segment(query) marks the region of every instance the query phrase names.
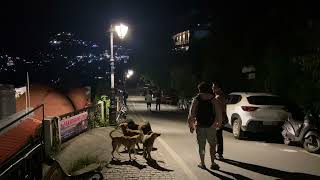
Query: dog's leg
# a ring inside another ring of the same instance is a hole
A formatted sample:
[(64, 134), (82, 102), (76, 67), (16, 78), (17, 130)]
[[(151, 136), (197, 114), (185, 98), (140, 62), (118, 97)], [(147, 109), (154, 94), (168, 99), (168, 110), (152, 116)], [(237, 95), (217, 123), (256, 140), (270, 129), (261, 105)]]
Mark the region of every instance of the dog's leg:
[(147, 156), (146, 149), (147, 148), (143, 147), (143, 156), (146, 160)]
[(139, 143), (136, 144), (139, 151), (141, 150), (140, 145), (139, 147)]
[(152, 159), (151, 156), (151, 152), (152, 148), (150, 149), (149, 147), (147, 152), (148, 154), (148, 159)]
[(131, 155), (131, 149), (132, 148), (128, 147), (128, 150), (130, 161), (132, 160)]
[(135, 146), (132, 147), (134, 147), (133, 151), (134, 149), (134, 159), (136, 159), (136, 156), (137, 152), (135, 148)]
[(118, 155), (122, 157), (122, 156), (119, 151), (119, 149), (121, 145), (118, 145), (116, 151)]
[(116, 152), (117, 145), (114, 140), (113, 142), (112, 140), (112, 145), (113, 149), (111, 153), (113, 158), (115, 158), (114, 155), (115, 150)]

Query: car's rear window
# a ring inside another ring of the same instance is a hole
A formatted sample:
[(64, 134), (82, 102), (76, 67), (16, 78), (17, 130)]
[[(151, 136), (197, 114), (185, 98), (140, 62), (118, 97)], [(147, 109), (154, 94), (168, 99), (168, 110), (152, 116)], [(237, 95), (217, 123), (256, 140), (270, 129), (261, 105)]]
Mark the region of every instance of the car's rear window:
[(279, 97), (275, 96), (249, 96), (251, 97), (247, 97), (249, 103), (255, 105), (283, 105), (283, 103)]

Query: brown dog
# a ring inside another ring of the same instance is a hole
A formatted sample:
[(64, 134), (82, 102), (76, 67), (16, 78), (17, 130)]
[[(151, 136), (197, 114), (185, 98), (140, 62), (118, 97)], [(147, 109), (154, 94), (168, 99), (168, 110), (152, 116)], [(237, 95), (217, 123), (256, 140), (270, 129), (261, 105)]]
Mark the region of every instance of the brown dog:
[(129, 120), (127, 124), (128, 124), (128, 128), (132, 130), (138, 130), (140, 127), (145, 135), (149, 133), (150, 132), (152, 132), (151, 126), (149, 122), (146, 123), (141, 125), (136, 123), (132, 120)]
[[(131, 136), (140, 135), (141, 131), (142, 130), (134, 130), (128, 129), (128, 123), (121, 123), (119, 126), (121, 129), (125, 137), (126, 136)], [(141, 149), (138, 143), (142, 143), (142, 139), (141, 137), (141, 141), (136, 144), (138, 148), (138, 150), (142, 150)], [(140, 128), (141, 127), (137, 128), (140, 129)]]
[(130, 160), (132, 160), (131, 155), (131, 150), (135, 151), (134, 152), (134, 155), (136, 155), (135, 144), (142, 141), (143, 135), (142, 130), (141, 133), (139, 135), (129, 136), (123, 136), (113, 137), (111, 134), (117, 129), (110, 131), (109, 135), (112, 140), (112, 145), (113, 149), (111, 154), (114, 159), (114, 153), (115, 151), (119, 154), (118, 150), (120, 146), (120, 145), (124, 145), (127, 148), (129, 155)]
[(118, 126), (120, 127), (122, 131), (125, 136), (133, 136), (141, 134), (139, 133), (141, 132), (137, 129), (138, 130), (132, 130), (128, 128), (128, 123), (122, 123)]
[(151, 152), (153, 148), (153, 146), (155, 139), (161, 135), (160, 133), (150, 132), (147, 136), (146, 134), (143, 140), (143, 157), (146, 159), (152, 159), (151, 154)]

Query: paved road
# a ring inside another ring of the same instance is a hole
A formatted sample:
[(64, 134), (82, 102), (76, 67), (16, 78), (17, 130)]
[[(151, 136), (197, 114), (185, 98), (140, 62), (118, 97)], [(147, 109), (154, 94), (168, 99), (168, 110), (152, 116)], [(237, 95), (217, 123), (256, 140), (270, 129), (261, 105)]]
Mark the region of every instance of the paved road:
[[(166, 105), (162, 105), (160, 113), (155, 111), (155, 106), (152, 107), (153, 112), (146, 111), (146, 106), (143, 101), (143, 97), (135, 96), (131, 96), (128, 101), (130, 113), (135, 117), (145, 121), (149, 121), (152, 125), (153, 130), (162, 133), (161, 137), (157, 139), (156, 144), (165, 156), (166, 163), (175, 170), (176, 179), (204, 180), (209, 179), (303, 179), (320, 179), (320, 155), (311, 154), (304, 151), (302, 148), (289, 146), (277, 143), (266, 143), (263, 139), (257, 140), (235, 140), (230, 132), (224, 131), (225, 147), (224, 157), (227, 159), (223, 162), (217, 161), (221, 168), (220, 171), (201, 170), (197, 167), (198, 161), (199, 163), (196, 145), (195, 134), (190, 134), (186, 124), (186, 113), (178, 112), (174, 106)], [(206, 156), (206, 164), (210, 166), (209, 157), (209, 153)]]

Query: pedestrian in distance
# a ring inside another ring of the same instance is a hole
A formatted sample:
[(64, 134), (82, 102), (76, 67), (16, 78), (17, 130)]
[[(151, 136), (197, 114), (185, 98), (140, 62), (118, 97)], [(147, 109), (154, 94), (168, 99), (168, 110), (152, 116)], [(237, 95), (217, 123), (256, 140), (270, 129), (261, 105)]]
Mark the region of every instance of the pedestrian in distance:
[(124, 89), (123, 94), (124, 105), (127, 106), (127, 102), (128, 94)]
[(212, 93), (211, 84), (203, 82), (201, 82), (198, 86), (199, 93), (194, 97), (189, 111), (188, 120), (188, 125), (192, 134), (196, 129), (196, 134), (200, 159), (199, 168), (206, 169), (205, 160), (205, 151), (206, 142), (207, 140), (210, 146), (211, 168), (213, 170), (217, 170), (220, 168), (219, 165), (214, 162), (215, 158), (216, 148), (216, 129), (221, 127), (222, 112), (221, 107), (217, 101)]
[(160, 112), (161, 98), (161, 91), (159, 90), (156, 95), (156, 110), (159, 110)]
[(151, 111), (152, 98), (151, 91), (147, 91), (147, 93), (145, 97), (145, 99), (147, 106), (147, 110), (150, 110)]
[(224, 159), (223, 154), (224, 147), (223, 146), (223, 127), (227, 124), (228, 120), (226, 112), (226, 98), (223, 91), (221, 87), (218, 83), (214, 83), (212, 87), (215, 98), (219, 104), (221, 108), (222, 112), (222, 120), (221, 118), (222, 125), (221, 127), (217, 129), (217, 148), (216, 150), (217, 154), (217, 159)]

